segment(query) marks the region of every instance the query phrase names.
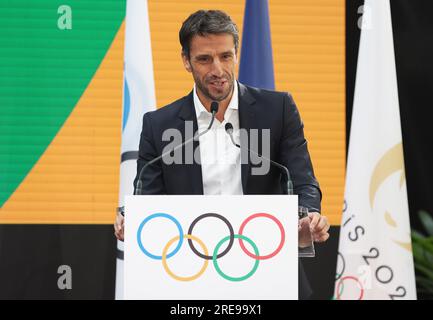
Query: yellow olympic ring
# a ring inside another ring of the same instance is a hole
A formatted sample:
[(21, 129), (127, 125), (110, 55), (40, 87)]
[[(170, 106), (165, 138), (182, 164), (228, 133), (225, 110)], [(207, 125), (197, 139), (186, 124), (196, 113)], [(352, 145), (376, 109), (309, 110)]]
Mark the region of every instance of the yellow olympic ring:
[[(180, 236), (175, 236), (177, 237), (172, 238), (166, 245), (163, 250), (162, 257), (162, 263), (164, 268), (168, 275), (169, 275), (174, 279), (180, 281), (192, 281), (200, 277), (205, 271), (208, 265), (208, 260), (204, 260), (204, 264), (198, 273), (192, 276), (186, 277), (182, 277), (178, 276), (171, 271), (168, 267), (166, 259), (167, 257), (167, 252), (171, 245), (172, 244), (176, 241), (180, 239)], [(202, 248), (206, 256), (207, 254), (208, 256), (208, 252), (207, 248), (203, 242), (203, 241), (196, 237), (196, 236), (186, 234), (185, 233), (184, 238), (193, 240), (197, 242)]]

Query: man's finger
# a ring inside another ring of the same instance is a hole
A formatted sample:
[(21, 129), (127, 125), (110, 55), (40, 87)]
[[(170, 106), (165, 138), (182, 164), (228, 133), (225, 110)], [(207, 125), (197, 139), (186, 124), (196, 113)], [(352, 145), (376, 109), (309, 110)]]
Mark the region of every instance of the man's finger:
[(327, 224), (322, 228), (320, 229), (316, 227), (316, 231), (315, 229), (314, 232), (319, 234), (326, 233), (329, 231), (330, 227), (330, 226), (331, 225)]
[(311, 212), (313, 213), (309, 213), (310, 223), (310, 229), (313, 230), (314, 230), (319, 220), (320, 216), (318, 213), (317, 213)]
[(124, 241), (124, 235), (122, 230), (119, 230), (114, 233), (117, 239), (121, 241)]
[(327, 231), (326, 227), (327, 229), (327, 226), (329, 230), (329, 226), (327, 218), (323, 216), (321, 216), (315, 228), (313, 229), (317, 232), (320, 232), (325, 230)]
[(125, 241), (124, 240), (123, 236), (119, 234), (115, 234), (115, 235), (117, 239), (117, 240), (121, 241)]
[(116, 222), (120, 225), (122, 222), (123, 224), (124, 217), (120, 214), (118, 214), (116, 218)]
[(330, 236), (329, 233), (326, 233), (322, 235), (316, 238), (315, 237), (315, 242), (325, 242), (329, 237)]
[(331, 225), (327, 222), (325, 226), (326, 227), (324, 227), (320, 230), (318, 231), (323, 232), (328, 232), (331, 227)]

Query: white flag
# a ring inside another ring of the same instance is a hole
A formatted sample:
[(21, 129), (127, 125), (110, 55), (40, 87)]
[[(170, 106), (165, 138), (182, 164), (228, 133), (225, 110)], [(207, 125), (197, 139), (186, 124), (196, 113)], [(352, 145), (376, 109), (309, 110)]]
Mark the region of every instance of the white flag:
[(403, 154), (397, 83), (390, 6), (389, 0), (366, 0), (364, 7), (364, 18), (360, 41), (348, 157), (343, 214), (341, 226), (334, 299), (416, 299), (416, 290), (410, 232), (410, 227)]
[[(129, 195), (133, 193), (133, 181), (136, 174), (139, 140), (142, 127), (142, 118), (145, 112), (155, 109), (156, 102), (155, 97), (152, 56), (150, 32), (149, 24), (147, 0), (127, 0), (124, 60), (124, 89), (122, 131), (121, 157), (120, 176), (119, 206), (123, 206), (125, 195)], [(116, 274), (116, 299), (123, 299), (123, 243), (118, 241), (118, 254)]]

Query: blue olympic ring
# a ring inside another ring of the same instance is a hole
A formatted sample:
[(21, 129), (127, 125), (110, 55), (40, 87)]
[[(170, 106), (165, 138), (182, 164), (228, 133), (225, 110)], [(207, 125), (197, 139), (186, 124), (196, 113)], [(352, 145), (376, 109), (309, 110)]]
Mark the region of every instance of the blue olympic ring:
[(151, 253), (145, 249), (142, 243), (141, 238), (142, 228), (143, 230), (144, 225), (152, 219), (159, 217), (166, 218), (174, 222), (178, 229), (179, 233), (179, 241), (177, 245), (173, 251), (171, 253), (167, 254), (167, 258), (169, 258), (176, 254), (180, 249), (182, 245), (184, 237), (183, 236), (183, 230), (180, 224), (177, 219), (170, 215), (165, 213), (156, 213), (149, 216), (145, 219), (143, 220), (138, 229), (137, 234), (137, 241), (140, 248), (143, 253), (147, 256), (153, 259), (158, 260), (162, 260), (162, 256), (158, 256)]

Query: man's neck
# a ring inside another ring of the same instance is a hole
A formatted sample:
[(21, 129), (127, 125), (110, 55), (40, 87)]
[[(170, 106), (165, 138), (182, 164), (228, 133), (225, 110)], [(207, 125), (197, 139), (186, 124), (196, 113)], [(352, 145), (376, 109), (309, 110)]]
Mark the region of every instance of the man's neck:
[[(229, 96), (223, 100), (218, 102), (219, 104), (218, 111), (215, 118), (221, 122), (223, 122), (225, 113), (232, 98), (234, 90), (234, 88), (233, 88)], [(206, 109), (209, 113), (211, 105), (212, 101), (213, 100), (209, 100), (201, 91), (197, 86), (196, 89), (197, 95), (200, 101)], [(236, 85), (236, 83), (233, 84)]]

